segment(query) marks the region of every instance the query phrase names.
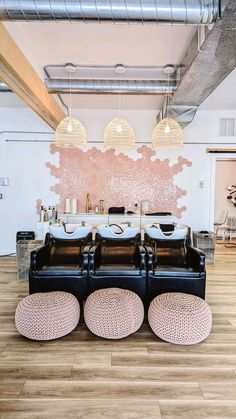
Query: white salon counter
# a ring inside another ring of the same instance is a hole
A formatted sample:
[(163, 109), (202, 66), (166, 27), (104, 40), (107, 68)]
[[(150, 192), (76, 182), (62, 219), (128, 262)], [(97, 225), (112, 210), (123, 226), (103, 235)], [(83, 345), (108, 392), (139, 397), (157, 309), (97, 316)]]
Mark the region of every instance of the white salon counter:
[(133, 224), (135, 224), (141, 228), (146, 224), (159, 223), (164, 223), (162, 224), (176, 222), (176, 218), (173, 216), (148, 216), (135, 214), (131, 215), (123, 214), (125, 215), (113, 214), (109, 214), (99, 215), (91, 213), (81, 213), (79, 214), (59, 214), (58, 218), (62, 220), (66, 223), (72, 224), (76, 224), (76, 223), (80, 224), (84, 222), (94, 227), (101, 224), (108, 224), (115, 223), (120, 224), (130, 222)]

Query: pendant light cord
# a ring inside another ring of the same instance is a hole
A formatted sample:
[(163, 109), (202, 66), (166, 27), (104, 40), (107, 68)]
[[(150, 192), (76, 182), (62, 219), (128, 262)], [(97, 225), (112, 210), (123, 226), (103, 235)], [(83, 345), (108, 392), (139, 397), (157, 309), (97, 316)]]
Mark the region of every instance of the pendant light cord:
[(69, 104), (69, 116), (71, 116), (71, 70), (70, 72), (70, 89)]
[(121, 101), (121, 75), (120, 73), (119, 82), (119, 87), (118, 102), (118, 116), (120, 119), (120, 115)]
[(169, 95), (170, 81), (170, 74), (168, 74), (168, 83), (167, 98), (167, 118), (169, 118), (169, 111), (170, 99)]

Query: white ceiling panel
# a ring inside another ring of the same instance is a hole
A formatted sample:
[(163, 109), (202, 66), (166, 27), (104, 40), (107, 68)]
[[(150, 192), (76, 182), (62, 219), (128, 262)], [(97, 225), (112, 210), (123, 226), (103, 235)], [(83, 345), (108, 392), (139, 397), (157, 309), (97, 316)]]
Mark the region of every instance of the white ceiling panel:
[[(91, 24), (48, 23), (6, 22), (5, 26), (23, 52), (40, 76), (44, 78), (43, 67), (49, 64), (64, 64), (68, 62), (86, 65), (115, 65), (119, 63), (132, 66), (161, 66), (169, 63), (180, 64), (186, 48), (196, 29), (189, 26), (133, 25)], [(94, 107), (115, 109), (117, 101), (117, 96), (73, 95), (72, 102), (72, 107), (94, 108)], [(160, 109), (163, 97), (141, 96), (127, 96), (123, 103), (124, 108), (143, 109)], [(64, 95), (68, 106), (68, 95)]]
[[(9, 22), (4, 24), (40, 76), (44, 78), (43, 67), (49, 64), (64, 64), (68, 62), (85, 65), (114, 65), (118, 63), (132, 66), (161, 66), (169, 63), (180, 64), (188, 44), (196, 28), (188, 26), (134, 25), (114, 25), (110, 23), (96, 24), (43, 23)], [(236, 69), (221, 84), (204, 102), (200, 108), (205, 110), (236, 109), (236, 98), (233, 87), (236, 83)], [(118, 97), (114, 95), (72, 95), (71, 103), (72, 108), (89, 109), (116, 109), (118, 105)], [(122, 105), (123, 109), (161, 109), (163, 98), (159, 96), (122, 96)], [(20, 107), (24, 106), (23, 102), (14, 95), (4, 93), (0, 95), (0, 107)], [(69, 95), (63, 95), (65, 102), (69, 106)], [(87, 73), (83, 71), (83, 77)]]
[[(74, 109), (112, 109), (116, 110), (119, 106), (119, 95), (95, 95), (91, 94), (87, 95), (83, 94), (78, 95), (74, 93), (71, 97), (71, 108)], [(122, 114), (122, 109), (145, 109), (156, 110), (161, 109), (163, 101), (163, 96), (145, 96), (141, 95), (137, 96), (133, 95), (122, 95), (120, 100), (120, 104), (121, 112)], [(63, 94), (62, 97), (63, 100), (69, 107), (70, 99), (68, 94)]]
[(7, 22), (5, 26), (34, 67), (42, 75), (42, 67), (47, 64), (63, 64), (67, 62), (72, 62), (84, 64), (98, 64), (96, 65), (121, 63), (129, 65), (162, 65), (168, 63), (180, 63), (187, 45), (193, 35), (195, 28), (188, 26), (134, 25), (94, 24), (45, 23)]

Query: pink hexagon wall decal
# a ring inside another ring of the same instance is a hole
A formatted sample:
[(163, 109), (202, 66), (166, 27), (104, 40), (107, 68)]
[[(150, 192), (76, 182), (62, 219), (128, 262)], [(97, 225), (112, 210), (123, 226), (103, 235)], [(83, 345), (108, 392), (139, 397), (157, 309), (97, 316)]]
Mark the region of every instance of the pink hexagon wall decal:
[(106, 209), (110, 206), (124, 206), (129, 210), (133, 210), (135, 203), (140, 204), (140, 201), (145, 200), (150, 201), (150, 211), (171, 211), (178, 219), (187, 208), (184, 206), (178, 207), (178, 200), (186, 195), (186, 191), (182, 189), (174, 183), (173, 177), (182, 171), (185, 166), (191, 166), (192, 162), (179, 155), (177, 163), (170, 165), (169, 159), (162, 160), (158, 159), (151, 159), (156, 153), (146, 146), (142, 146), (137, 150), (141, 157), (136, 160), (122, 153), (117, 156), (113, 150), (104, 152), (94, 147), (87, 151), (82, 151), (78, 149), (67, 149), (59, 148), (52, 144), (50, 150), (51, 154), (59, 153), (60, 159), (59, 168), (47, 161), (46, 166), (50, 169), (51, 175), (55, 177), (58, 181), (55, 185), (51, 187), (52, 191), (59, 195), (59, 212), (65, 212), (65, 202), (66, 198), (78, 198), (78, 212), (85, 212), (85, 204), (86, 192), (90, 193), (92, 203), (95, 204), (102, 198), (105, 202)]

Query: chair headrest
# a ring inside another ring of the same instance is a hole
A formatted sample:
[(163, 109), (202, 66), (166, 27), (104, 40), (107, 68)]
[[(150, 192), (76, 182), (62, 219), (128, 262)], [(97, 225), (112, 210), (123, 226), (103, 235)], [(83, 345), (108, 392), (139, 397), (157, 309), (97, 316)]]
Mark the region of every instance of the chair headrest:
[(144, 225), (144, 229), (148, 236), (154, 239), (167, 240), (183, 240), (185, 239), (187, 235), (188, 229), (186, 226), (180, 225), (175, 225), (173, 230), (173, 224), (170, 224), (170, 228), (168, 232), (167, 224), (166, 226), (165, 224), (165, 231), (164, 231), (160, 228), (160, 224), (154, 224), (150, 225)]
[(170, 212), (148, 212), (150, 213), (145, 213), (145, 215), (150, 216), (170, 216), (173, 214)]
[(77, 239), (81, 239), (85, 237), (90, 233), (92, 232), (92, 226), (83, 226), (85, 227), (80, 226), (75, 228), (73, 232), (66, 232), (63, 227), (59, 226), (50, 226), (49, 229), (50, 232), (53, 237), (57, 239), (62, 239), (69, 240), (73, 239), (73, 240)]
[(110, 207), (108, 210), (108, 214), (124, 214), (125, 212), (125, 207)]
[(116, 238), (116, 239), (120, 238), (125, 239), (134, 238), (140, 231), (138, 227), (134, 226), (128, 227), (116, 224), (115, 224), (108, 225), (103, 225), (97, 226), (97, 230), (100, 236), (104, 238)]

